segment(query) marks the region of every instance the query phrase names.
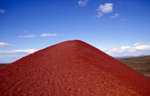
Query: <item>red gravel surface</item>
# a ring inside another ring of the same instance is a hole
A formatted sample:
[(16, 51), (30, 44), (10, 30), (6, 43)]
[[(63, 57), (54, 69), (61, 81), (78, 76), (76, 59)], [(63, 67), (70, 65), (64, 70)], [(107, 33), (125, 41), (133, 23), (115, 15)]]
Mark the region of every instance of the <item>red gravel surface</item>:
[(136, 72), (117, 60), (99, 50), (92, 46), (84, 42), (77, 40), (71, 40), (73, 41), (68, 41), (57, 44), (44, 49), (22, 58), (19, 60), (5, 67), (0, 69), (0, 96), (150, 96), (150, 79), (143, 76)]

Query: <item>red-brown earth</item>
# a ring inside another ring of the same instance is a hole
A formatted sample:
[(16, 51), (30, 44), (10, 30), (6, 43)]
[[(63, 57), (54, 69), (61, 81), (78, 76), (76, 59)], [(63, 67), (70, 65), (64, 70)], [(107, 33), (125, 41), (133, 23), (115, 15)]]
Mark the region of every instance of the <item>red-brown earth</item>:
[(73, 41), (68, 41), (57, 44), (44, 49), (34, 53), (22, 58), (11, 64), (5, 67), (0, 69), (0, 96), (150, 96), (150, 79), (146, 78), (125, 65), (119, 61), (90, 45), (84, 42), (77, 40), (71, 40)]

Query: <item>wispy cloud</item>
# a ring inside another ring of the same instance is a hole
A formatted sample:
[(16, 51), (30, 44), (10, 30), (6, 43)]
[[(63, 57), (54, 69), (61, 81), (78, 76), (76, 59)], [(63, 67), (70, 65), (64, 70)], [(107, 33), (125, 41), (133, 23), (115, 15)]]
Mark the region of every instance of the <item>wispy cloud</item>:
[(4, 9), (0, 9), (0, 14), (2, 14), (6, 12)]
[(13, 46), (13, 45), (8, 43), (2, 42), (0, 42), (0, 47), (4, 47), (5, 46), (10, 47), (8, 46)]
[(29, 54), (34, 52), (38, 50), (34, 49), (26, 49), (24, 50), (14, 50), (4, 51), (0, 51), (0, 54), (10, 55), (11, 54), (12, 55), (13, 54), (17, 55), (15, 54)]
[(118, 17), (119, 15), (120, 14), (116, 13), (110, 17), (113, 19), (114, 19)]
[(24, 32), (29, 32), (26, 30), (24, 30)]
[(33, 35), (27, 35), (17, 36), (20, 38), (34, 38), (36, 36), (32, 34)]
[(135, 56), (146, 55), (150, 55), (150, 44), (135, 43), (134, 45), (130, 46), (122, 46), (119, 48), (98, 48), (101, 50), (112, 56), (118, 57), (125, 56)]
[(100, 4), (102, 5), (98, 5), (100, 6), (96, 9), (97, 13), (96, 17), (99, 18), (102, 16), (103, 16), (103, 14), (111, 13), (113, 10), (113, 3), (105, 3), (104, 5)]
[(10, 63), (15, 61), (16, 60), (20, 59), (22, 57), (35, 52), (39, 50), (33, 49), (26, 49), (24, 50), (12, 50), (4, 51), (0, 51), (0, 63)]
[(48, 33), (44, 33), (40, 35), (43, 37), (47, 37), (52, 36), (57, 36), (59, 35), (54, 33), (52, 34)]
[(79, 6), (83, 7), (87, 5), (87, 2), (90, 0), (79, 0), (78, 3)]

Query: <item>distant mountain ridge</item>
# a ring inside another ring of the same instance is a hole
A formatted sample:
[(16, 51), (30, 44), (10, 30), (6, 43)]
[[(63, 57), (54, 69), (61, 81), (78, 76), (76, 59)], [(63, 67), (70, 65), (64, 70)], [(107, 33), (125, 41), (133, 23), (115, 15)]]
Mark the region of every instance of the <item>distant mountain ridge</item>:
[(125, 56), (117, 57), (113, 57), (119, 60), (125, 59), (136, 58), (141, 57), (150, 56), (150, 55), (142, 55), (138, 56)]

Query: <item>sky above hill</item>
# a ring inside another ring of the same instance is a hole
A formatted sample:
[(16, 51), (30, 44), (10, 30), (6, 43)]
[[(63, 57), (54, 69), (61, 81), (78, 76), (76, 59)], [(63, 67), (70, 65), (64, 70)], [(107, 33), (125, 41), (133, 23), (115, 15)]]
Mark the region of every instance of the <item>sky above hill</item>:
[(0, 62), (6, 63), (15, 61), (23, 56), (27, 55), (41, 49), (66, 40), (73, 40), (75, 39), (82, 40), (96, 47), (110, 55), (115, 57), (122, 56), (131, 56), (150, 55), (150, 0), (0, 0)]

